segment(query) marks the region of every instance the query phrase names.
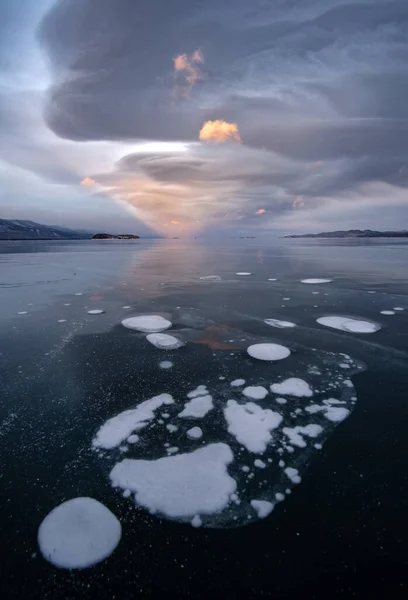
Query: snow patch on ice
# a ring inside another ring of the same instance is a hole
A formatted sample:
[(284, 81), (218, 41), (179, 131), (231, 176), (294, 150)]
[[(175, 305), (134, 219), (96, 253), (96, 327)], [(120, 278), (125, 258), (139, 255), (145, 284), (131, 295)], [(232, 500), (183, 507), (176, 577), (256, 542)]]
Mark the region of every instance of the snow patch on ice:
[(207, 413), (213, 409), (213, 403), (211, 395), (206, 395), (204, 396), (200, 396), (193, 398), (185, 404), (183, 411), (178, 414), (178, 417), (183, 418), (203, 418)]
[(143, 402), (133, 409), (127, 410), (109, 419), (98, 431), (93, 441), (93, 447), (100, 448), (111, 449), (120, 445), (120, 443), (129, 437), (132, 432), (142, 430), (155, 416), (154, 412), (163, 405), (173, 404), (174, 401), (171, 395), (164, 393)]
[(268, 391), (265, 387), (261, 386), (247, 386), (242, 392), (245, 396), (254, 400), (259, 400), (263, 399), (268, 395)]
[(54, 508), (43, 520), (38, 531), (38, 544), (43, 557), (57, 567), (68, 569), (84, 569), (100, 562), (109, 556), (115, 549), (120, 541), (122, 532), (120, 523), (113, 513), (105, 506), (96, 500), (88, 497), (79, 497), (67, 501)]
[(270, 385), (271, 391), (277, 394), (280, 394), (298, 397), (310, 397), (314, 394), (307, 382), (299, 378), (289, 378), (280, 383)]
[(257, 516), (261, 519), (267, 517), (272, 511), (274, 507), (274, 505), (270, 502), (262, 500), (251, 500), (251, 505), (256, 512), (257, 512)]
[(250, 452), (257, 453), (263, 453), (272, 439), (271, 432), (279, 426), (282, 420), (281, 415), (268, 409), (263, 409), (252, 402), (241, 405), (233, 400), (228, 400), (227, 406), (224, 410), (224, 415), (228, 425), (228, 432), (236, 438), (238, 442), (247, 448)]
[(135, 500), (137, 504), (143, 506), (154, 513), (159, 512), (171, 518), (193, 518), (198, 514), (205, 515), (217, 513), (227, 506), (231, 494), (236, 491), (236, 481), (228, 474), (227, 467), (233, 460), (233, 455), (229, 445), (222, 443), (214, 443), (189, 453), (152, 460), (138, 460), (126, 459), (116, 464), (109, 475), (113, 486), (128, 489), (135, 493)]

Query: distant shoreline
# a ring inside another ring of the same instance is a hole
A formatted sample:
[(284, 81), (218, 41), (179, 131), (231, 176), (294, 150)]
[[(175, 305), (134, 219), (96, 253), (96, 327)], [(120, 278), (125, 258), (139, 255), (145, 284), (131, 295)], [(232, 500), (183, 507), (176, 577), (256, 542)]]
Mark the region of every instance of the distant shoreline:
[(387, 231), (383, 232), (370, 230), (351, 230), (343, 231), (338, 231), (322, 232), (314, 234), (295, 234), (283, 236), (285, 238), (310, 238), (339, 239), (383, 238), (408, 238), (408, 231)]

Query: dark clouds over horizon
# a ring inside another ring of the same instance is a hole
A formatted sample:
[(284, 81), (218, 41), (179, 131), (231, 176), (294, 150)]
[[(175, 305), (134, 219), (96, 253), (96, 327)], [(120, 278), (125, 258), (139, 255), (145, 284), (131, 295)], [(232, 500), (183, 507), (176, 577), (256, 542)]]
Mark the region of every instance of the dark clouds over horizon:
[[(0, 178), (3, 187), (1, 206), (6, 217), (46, 215), (71, 225), (114, 224), (119, 228), (130, 219), (123, 207), (133, 212), (136, 229), (168, 231), (218, 227), (222, 231), (256, 227), (259, 231), (351, 227), (401, 228), (408, 206), (408, 3), (404, 0), (366, 0), (358, 2), (339, 0), (216, 1), (162, 0), (22, 0), (18, 3), (9, 0), (0, 6)], [(221, 120), (237, 124), (241, 141), (216, 144), (199, 141), (199, 130), (206, 121)], [(96, 181), (96, 186), (79, 186), (87, 175)], [(173, 59), (185, 54), (177, 73)]]

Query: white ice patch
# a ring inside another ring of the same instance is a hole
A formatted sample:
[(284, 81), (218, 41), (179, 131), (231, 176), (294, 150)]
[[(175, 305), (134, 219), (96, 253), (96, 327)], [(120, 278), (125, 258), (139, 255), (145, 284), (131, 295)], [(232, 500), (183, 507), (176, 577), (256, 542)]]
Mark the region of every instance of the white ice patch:
[(172, 326), (171, 322), (161, 316), (157, 315), (146, 315), (144, 316), (139, 316), (127, 318), (122, 321), (122, 325), (129, 329), (130, 329), (146, 333), (154, 333), (162, 331), (167, 329)]
[(193, 390), (187, 394), (187, 397), (191, 399), (191, 398), (195, 398), (199, 396), (206, 395), (208, 395), (208, 391), (206, 386), (204, 385), (200, 385), (194, 390)]
[(268, 278), (268, 281), (277, 281), (277, 279), (275, 278)]
[(162, 369), (169, 369), (173, 367), (173, 362), (165, 360), (166, 361), (162, 361), (159, 363), (159, 367)]
[(395, 311), (393, 310), (384, 310), (379, 312), (381, 313), (379, 314), (386, 315), (394, 315), (395, 313)]
[(261, 400), (265, 398), (268, 394), (268, 390), (265, 387), (261, 386), (247, 386), (242, 392), (245, 396), (254, 400)]
[(52, 510), (41, 523), (38, 532), (38, 544), (43, 557), (57, 567), (68, 569), (84, 569), (100, 562), (109, 556), (116, 548), (121, 538), (121, 526), (119, 521), (109, 509), (95, 499), (84, 497), (79, 497), (67, 501)]
[(154, 412), (163, 405), (173, 404), (174, 401), (171, 395), (164, 393), (143, 402), (133, 409), (122, 412), (108, 420), (98, 431), (93, 441), (93, 447), (100, 448), (111, 449), (119, 445), (135, 431), (138, 431), (145, 427), (155, 416)]
[(28, 311), (20, 311), (16, 314), (21, 315), (27, 315), (28, 313)]
[(396, 311), (404, 311), (404, 308), (402, 307), (393, 307), (393, 310)]
[(203, 433), (202, 429), (199, 427), (194, 427), (187, 431), (187, 436), (191, 439), (199, 439), (202, 437)]
[(274, 507), (274, 505), (270, 502), (262, 500), (251, 500), (251, 505), (256, 512), (257, 512), (257, 516), (261, 519), (262, 519), (268, 516), (272, 511)]
[(230, 385), (233, 387), (240, 387), (246, 384), (244, 379), (237, 379), (232, 381), (231, 381)]
[(74, 294), (77, 296), (81, 296), (84, 294), (81, 292), (79, 292)]
[(315, 424), (309, 424), (303, 427), (301, 426), (297, 426), (293, 428), (283, 428), (283, 433), (289, 438), (289, 442), (293, 445), (303, 448), (307, 446), (307, 444), (302, 436), (306, 436), (311, 438), (315, 438), (323, 432), (323, 428), (319, 425)]
[(247, 276), (252, 275), (252, 273), (248, 272), (237, 272), (236, 275), (241, 276)]
[(189, 519), (193, 518), (197, 515), (207, 515), (216, 513), (223, 510), (229, 502), (230, 496), (236, 489), (236, 481), (228, 474), (227, 467), (233, 460), (233, 455), (229, 445), (222, 443), (214, 443), (189, 453), (152, 460), (138, 460), (126, 459), (116, 464), (109, 475), (113, 486), (128, 489), (135, 493), (135, 500), (137, 504), (143, 506), (153, 513), (158, 512), (170, 518)]
[(181, 418), (203, 418), (207, 413), (213, 409), (213, 403), (211, 395), (207, 395), (203, 396), (200, 396), (193, 398), (185, 404), (183, 411), (177, 415)]
[(93, 315), (99, 315), (104, 313), (105, 311), (101, 309), (92, 309), (88, 311), (88, 314)]
[(208, 276), (203, 276), (199, 277), (200, 280), (209, 281), (220, 281), (221, 279), (221, 277), (217, 275), (210, 275)]
[(268, 325), (277, 328), (292, 328), (296, 326), (296, 324), (288, 321), (284, 321), (276, 319), (265, 319), (264, 322)]
[(326, 408), (324, 415), (327, 419), (333, 422), (340, 422), (346, 419), (350, 413), (350, 411), (343, 407), (331, 406)]
[(185, 345), (184, 343), (175, 337), (167, 334), (158, 333), (147, 334), (146, 338), (151, 344), (160, 349), (171, 350), (177, 349)]
[(58, 321), (58, 323), (62, 323), (66, 322), (66, 319), (58, 319), (57, 323)]
[(322, 317), (317, 319), (317, 322), (322, 325), (333, 328), (338, 330), (356, 333), (362, 333), (366, 334), (373, 333), (381, 329), (380, 325), (373, 322), (355, 319), (348, 317), (340, 316), (336, 316), (332, 316)]
[(281, 415), (268, 409), (263, 409), (251, 402), (241, 405), (233, 400), (228, 400), (227, 406), (224, 410), (224, 415), (228, 425), (228, 432), (236, 438), (238, 442), (247, 448), (250, 452), (257, 453), (263, 453), (272, 439), (271, 432), (279, 426), (282, 420)]
[(287, 358), (291, 354), (290, 350), (286, 347), (278, 344), (270, 343), (262, 343), (249, 346), (247, 349), (248, 354), (253, 358), (260, 360), (267, 361), (274, 361), (281, 360)]
[(280, 383), (270, 385), (271, 391), (277, 394), (280, 394), (298, 397), (310, 397), (314, 394), (307, 382), (299, 378), (289, 378)]
[(166, 427), (169, 432), (172, 433), (176, 432), (178, 429), (178, 427), (172, 424), (167, 424)]
[(288, 467), (284, 469), (284, 471), (287, 476), (294, 484), (298, 484), (301, 482), (301, 478), (297, 469), (290, 467)]
[(333, 280), (329, 279), (325, 279), (309, 278), (311, 279), (307, 279), (301, 280), (302, 283), (309, 284), (320, 284), (329, 283)]

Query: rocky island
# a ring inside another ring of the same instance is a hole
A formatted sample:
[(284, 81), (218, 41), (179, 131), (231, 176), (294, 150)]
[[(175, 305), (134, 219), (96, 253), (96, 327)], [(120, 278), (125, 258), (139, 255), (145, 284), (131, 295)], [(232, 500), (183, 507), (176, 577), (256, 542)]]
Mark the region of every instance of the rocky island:
[(408, 231), (384, 231), (384, 232), (369, 230), (340, 230), (338, 231), (324, 232), (313, 234), (296, 234), (283, 236), (286, 238), (408, 238)]
[(102, 240), (107, 239), (140, 239), (140, 236), (139, 236), (132, 234), (117, 234), (117, 235), (105, 233), (99, 233), (92, 236), (92, 239)]

